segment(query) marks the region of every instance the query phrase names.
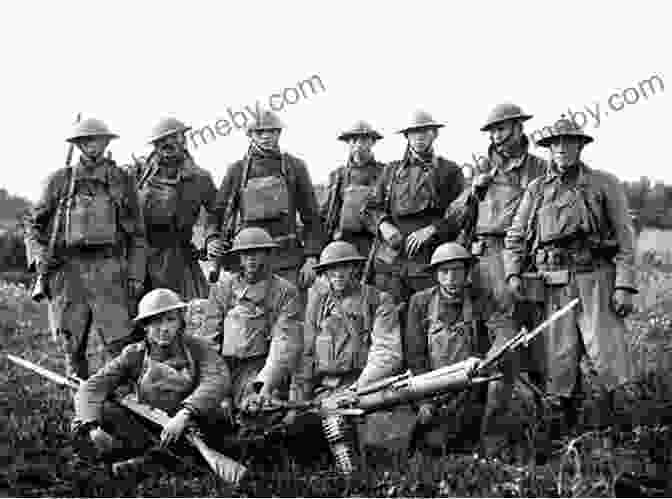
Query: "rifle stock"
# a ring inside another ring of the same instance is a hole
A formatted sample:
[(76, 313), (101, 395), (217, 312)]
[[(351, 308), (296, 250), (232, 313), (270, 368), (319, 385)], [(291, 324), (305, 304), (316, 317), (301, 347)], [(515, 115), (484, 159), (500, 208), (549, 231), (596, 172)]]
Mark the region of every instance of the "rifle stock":
[[(228, 483), (238, 484), (247, 472), (247, 468), (240, 463), (220, 453), (209, 447), (194, 429), (189, 429), (185, 434), (185, 438), (202, 456), (216, 475)], [(171, 419), (167, 413), (159, 409), (150, 407), (135, 400), (133, 396), (127, 396), (122, 398), (112, 397), (113, 401), (144, 419), (153, 423), (163, 428)], [(51, 371), (31, 362), (11, 354), (7, 354), (8, 359), (16, 364), (33, 371), (50, 380), (62, 386), (77, 390), (84, 381), (74, 376), (64, 376)]]

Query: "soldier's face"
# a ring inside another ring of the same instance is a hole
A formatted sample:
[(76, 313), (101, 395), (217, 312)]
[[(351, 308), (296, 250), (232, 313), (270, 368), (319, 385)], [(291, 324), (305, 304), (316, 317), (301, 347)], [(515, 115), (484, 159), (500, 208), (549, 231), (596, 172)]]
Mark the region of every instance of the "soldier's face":
[(108, 137), (98, 137), (94, 136), (92, 137), (85, 137), (78, 140), (76, 145), (84, 156), (89, 159), (93, 159), (94, 160), (100, 158), (109, 144), (110, 140)]
[(166, 348), (172, 344), (184, 323), (181, 311), (173, 310), (152, 317), (148, 320), (145, 326), (148, 340), (154, 344), (162, 348)]
[(160, 158), (163, 159), (168, 160), (181, 157), (185, 144), (185, 137), (183, 133), (176, 133), (162, 138), (154, 142), (155, 149)]
[(369, 159), (372, 155), (372, 148), (375, 142), (375, 141), (372, 137), (363, 135), (361, 136), (355, 136), (349, 139), (350, 155), (357, 162), (361, 162)]
[(277, 148), (279, 141), (281, 130), (277, 129), (271, 129), (269, 130), (256, 130), (251, 132), (252, 140), (262, 148), (265, 149), (273, 149)]
[(355, 273), (355, 266), (348, 264), (337, 265), (326, 270), (326, 275), (332, 288), (337, 292), (343, 292), (353, 281)]
[(554, 163), (561, 172), (572, 166), (579, 161), (580, 156), (583, 145), (580, 139), (573, 137), (558, 137), (550, 144), (551, 155)]
[(245, 277), (249, 280), (256, 280), (260, 277), (269, 261), (270, 257), (270, 252), (267, 250), (260, 249), (254, 250), (244, 251), (240, 253), (241, 268)]
[(516, 121), (509, 120), (494, 125), (489, 129), (489, 133), (491, 141), (496, 146), (500, 146), (506, 143), (515, 143), (519, 140), (522, 133), (522, 126)]
[(451, 298), (458, 298), (462, 296), (463, 290), (466, 283), (468, 271), (464, 262), (458, 262), (447, 262), (441, 265), (437, 269), (437, 280), (445, 295)]
[(426, 152), (432, 145), (438, 134), (438, 131), (434, 128), (426, 128), (424, 129), (420, 129), (412, 130), (407, 132), (407, 139), (412, 148), (416, 151), (420, 153)]

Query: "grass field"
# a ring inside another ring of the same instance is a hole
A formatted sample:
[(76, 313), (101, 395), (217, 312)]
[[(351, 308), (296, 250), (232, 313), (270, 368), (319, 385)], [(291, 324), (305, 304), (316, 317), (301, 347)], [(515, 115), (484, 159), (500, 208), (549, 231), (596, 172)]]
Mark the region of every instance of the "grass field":
[[(379, 452), (369, 456), (365, 479), (357, 488), (348, 489), (343, 480), (327, 470), (311, 471), (298, 468), (288, 461), (280, 463), (275, 471), (262, 472), (246, 489), (235, 492), (206, 473), (177, 466), (176, 470), (135, 484), (112, 480), (104, 466), (89, 467), (74, 459), (69, 433), (69, 422), (72, 416), (71, 398), (67, 392), (10, 363), (3, 354), (0, 358), (0, 494), (15, 496), (158, 496), (254, 495), (283, 497), (356, 495), (383, 497), (412, 496), (590, 496), (603, 497), (613, 495), (615, 484), (632, 492), (634, 486), (626, 477), (664, 477), (662, 481), (637, 481), (639, 492), (654, 495), (671, 492), (666, 474), (672, 463), (672, 410), (665, 405), (672, 402), (671, 354), (672, 308), (672, 276), (654, 268), (641, 267), (642, 293), (638, 299), (641, 310), (630, 322), (632, 331), (630, 342), (639, 374), (638, 380), (619, 391), (618, 405), (622, 413), (634, 419), (634, 428), (618, 434), (616, 448), (604, 447), (603, 433), (584, 430), (568, 436), (564, 441), (554, 443), (554, 452), (545, 464), (535, 462), (536, 449), (550, 444), (533, 431), (537, 426), (529, 425), (504, 461), (485, 461), (470, 453), (459, 453), (436, 457), (417, 454), (411, 458)], [(60, 372), (63, 361), (48, 332), (44, 307), (33, 303), (22, 285), (2, 283), (0, 287), (0, 352), (13, 353)], [(583, 406), (590, 407), (590, 397)]]

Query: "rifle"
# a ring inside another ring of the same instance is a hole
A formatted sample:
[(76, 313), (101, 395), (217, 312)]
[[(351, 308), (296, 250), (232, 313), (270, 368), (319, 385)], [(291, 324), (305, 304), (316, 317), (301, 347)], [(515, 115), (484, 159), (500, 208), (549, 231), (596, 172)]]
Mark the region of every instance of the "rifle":
[[(63, 218), (66, 203), (69, 202), (68, 195), (60, 197), (54, 217), (54, 221), (47, 248), (47, 253), (48, 259), (53, 259), (54, 255), (57, 238), (60, 231), (61, 219)], [(31, 294), (32, 301), (39, 302), (51, 298), (48, 282), (48, 272), (44, 271), (39, 273), (36, 277)], [(70, 169), (74, 150), (74, 143), (70, 142), (67, 150), (65, 163), (66, 169)], [(81, 111), (77, 115), (75, 123), (81, 122)], [(74, 171), (69, 174), (73, 175)]]
[[(339, 198), (344, 180), (345, 172), (341, 171), (338, 176), (337, 180), (333, 185), (331, 189), (332, 190), (325, 223), (328, 240), (331, 240), (335, 234), (337, 227), (339, 204)], [(347, 165), (343, 168), (348, 168)]]
[[(240, 198), (242, 188), (246, 187), (249, 170), (251, 166), (251, 150), (250, 150), (243, 166), (240, 183), (236, 189), (230, 195), (224, 213), (224, 218), (226, 225), (221, 238), (230, 246), (231, 245), (236, 232)], [(210, 283), (214, 284), (218, 281), (222, 266), (222, 259), (218, 258), (213, 269), (209, 274), (208, 278)]]
[(382, 238), (377, 232), (368, 254), (366, 262), (363, 269), (360, 281), (362, 285), (370, 283), (373, 276), (375, 265), (375, 259), (379, 249), (382, 239)]
[[(247, 472), (247, 468), (243, 465), (209, 447), (195, 429), (189, 428), (185, 434), (186, 441), (198, 451), (216, 475), (228, 483), (237, 484)], [(171, 418), (166, 412), (139, 402), (132, 396), (120, 397), (112, 397), (113, 402), (118, 404), (147, 421), (151, 422), (163, 428)], [(76, 376), (63, 376), (31, 362), (10, 354), (6, 354), (9, 360), (27, 369), (31, 370), (57, 384), (77, 390), (84, 381)]]

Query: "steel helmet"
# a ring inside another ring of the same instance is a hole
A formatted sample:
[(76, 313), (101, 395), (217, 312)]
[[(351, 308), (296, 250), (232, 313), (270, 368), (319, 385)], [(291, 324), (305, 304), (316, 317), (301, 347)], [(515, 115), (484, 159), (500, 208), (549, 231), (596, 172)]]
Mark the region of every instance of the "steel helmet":
[(172, 290), (165, 288), (158, 288), (149, 292), (143, 296), (138, 305), (138, 315), (132, 320), (135, 322), (142, 321), (151, 317), (173, 310), (182, 310), (188, 307), (188, 304), (184, 302), (178, 294)]
[(338, 136), (338, 140), (344, 141), (348, 141), (350, 138), (358, 136), (370, 136), (375, 140), (379, 140), (384, 137), (377, 131), (367, 122), (363, 120), (358, 120), (351, 128), (343, 132)]
[(485, 124), (481, 127), (481, 131), (487, 131), (496, 124), (511, 120), (525, 121), (531, 119), (533, 116), (523, 112), (520, 106), (507, 102), (505, 103), (499, 104), (493, 108), (489, 114)]
[(406, 134), (408, 131), (427, 128), (433, 128), (437, 129), (445, 126), (445, 125), (434, 120), (432, 116), (427, 112), (422, 110), (418, 110), (413, 113), (411, 120), (411, 124), (401, 129), (396, 133)]
[(249, 227), (241, 230), (234, 239), (232, 247), (227, 253), (234, 253), (254, 249), (266, 249), (270, 250), (278, 247), (278, 245), (266, 230), (258, 227)]
[(152, 143), (164, 137), (178, 133), (183, 133), (191, 129), (191, 128), (179, 120), (171, 117), (166, 117), (160, 119), (152, 128), (148, 142)]
[[(541, 147), (550, 147), (554, 140), (560, 137), (576, 137), (580, 139), (584, 145), (594, 141), (594, 139), (590, 136), (583, 132), (582, 128), (577, 125), (574, 121), (569, 119), (563, 114), (562, 114), (560, 119), (550, 129), (550, 134), (538, 140), (536, 144)], [(545, 126), (544, 130), (548, 130), (549, 128)]]
[(270, 130), (281, 130), (285, 128), (284, 124), (275, 113), (269, 110), (263, 110), (245, 127), (248, 134), (253, 131)]
[(467, 264), (473, 263), (474, 257), (460, 244), (452, 242), (448, 242), (440, 245), (433, 252), (430, 263), (428, 267), (430, 270), (434, 270), (438, 266), (444, 263), (454, 261), (463, 261)]
[(82, 138), (87, 137), (98, 136), (107, 137), (111, 139), (119, 138), (119, 136), (111, 132), (107, 125), (102, 121), (95, 118), (88, 118), (81, 121), (74, 126), (70, 135), (66, 139), (67, 142), (74, 142)]
[(335, 265), (350, 263), (356, 264), (366, 261), (365, 257), (361, 256), (355, 246), (350, 243), (343, 241), (335, 241), (328, 244), (321, 252), (319, 264), (314, 266), (314, 271), (322, 271)]

